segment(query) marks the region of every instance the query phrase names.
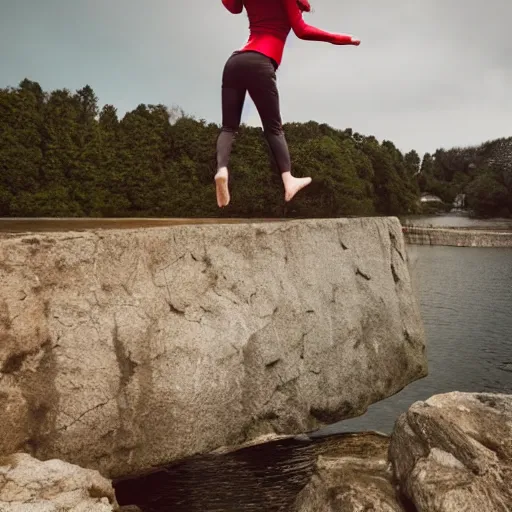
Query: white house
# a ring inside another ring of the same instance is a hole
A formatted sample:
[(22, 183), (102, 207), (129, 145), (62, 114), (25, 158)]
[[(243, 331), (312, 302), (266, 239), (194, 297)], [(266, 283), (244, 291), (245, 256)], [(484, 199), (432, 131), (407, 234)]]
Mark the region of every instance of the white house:
[(420, 201), (421, 203), (425, 203), (436, 202), (442, 203), (442, 200), (437, 196), (431, 194), (425, 193), (424, 192), (421, 196)]

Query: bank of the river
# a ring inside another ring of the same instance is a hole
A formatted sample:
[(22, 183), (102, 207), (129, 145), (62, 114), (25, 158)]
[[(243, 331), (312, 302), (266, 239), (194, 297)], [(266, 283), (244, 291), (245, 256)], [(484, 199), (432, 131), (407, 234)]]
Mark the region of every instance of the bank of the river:
[[(429, 376), (409, 385), (399, 393), (370, 407), (363, 416), (331, 425), (313, 436), (313, 444), (297, 440), (281, 441), (251, 450), (237, 451), (215, 460), (211, 457), (182, 461), (167, 474), (177, 479), (170, 488), (169, 500), (181, 500), (175, 511), (205, 510), (204, 503), (212, 504), (217, 499), (233, 499), (224, 510), (232, 510), (249, 499), (255, 510), (269, 510), (277, 489), (279, 499), (294, 496), (295, 487), (303, 482), (301, 468), (292, 465), (298, 455), (304, 471), (310, 474), (317, 461), (308, 458), (311, 451), (335, 440), (345, 440), (347, 432), (375, 430), (391, 434), (397, 418), (417, 401), (426, 399), (436, 394), (457, 390), (471, 392), (512, 393), (512, 363), (510, 358), (512, 286), (512, 249), (460, 249), (456, 247), (431, 247), (409, 244), (407, 251), (412, 274), (417, 282), (421, 309), (428, 336)], [(15, 232), (58, 231), (79, 231), (90, 229), (89, 220), (47, 220), (35, 219), (3, 223), (0, 218), (0, 238), (15, 236)], [(401, 220), (404, 227), (410, 224), (441, 226), (446, 230), (497, 231), (508, 226), (495, 220), (477, 221), (456, 215)], [(198, 223), (197, 219), (162, 220), (115, 219), (93, 226), (96, 229), (148, 227), (147, 222), (160, 225)], [(240, 490), (231, 494), (223, 492), (227, 487)], [(154, 494), (155, 498), (163, 497), (159, 486)], [(352, 452), (343, 451), (342, 455), (352, 457)], [(322, 436), (336, 434), (331, 440)]]

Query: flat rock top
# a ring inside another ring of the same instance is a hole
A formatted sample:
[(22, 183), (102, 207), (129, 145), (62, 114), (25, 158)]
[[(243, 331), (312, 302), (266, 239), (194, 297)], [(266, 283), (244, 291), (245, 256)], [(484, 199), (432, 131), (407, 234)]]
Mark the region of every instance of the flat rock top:
[(0, 233), (56, 232), (69, 231), (78, 231), (102, 229), (131, 229), (161, 227), (197, 224), (214, 224), (270, 222), (283, 219), (242, 219), (220, 218), (103, 218), (25, 218), (2, 218), (0, 221)]
[(0, 218), (0, 234), (46, 232), (78, 231), (102, 229), (132, 229), (189, 225), (241, 224), (287, 222), (296, 221), (301, 219), (269, 218)]

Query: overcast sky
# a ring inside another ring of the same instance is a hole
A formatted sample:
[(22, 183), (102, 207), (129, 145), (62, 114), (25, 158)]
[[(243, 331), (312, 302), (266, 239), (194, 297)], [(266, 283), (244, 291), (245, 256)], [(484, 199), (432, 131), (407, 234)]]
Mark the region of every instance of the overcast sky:
[[(364, 134), (391, 140), (404, 152), (415, 148), (420, 154), (442, 147), (476, 144), (494, 138), (512, 135), (512, 0), (365, 0), (359, 1), (311, 0), (315, 12), (304, 16), (308, 23), (327, 30), (354, 34), (362, 39), (361, 47), (346, 47), (317, 42), (300, 41), (291, 32), (278, 76), (283, 120), (287, 122), (315, 120), (342, 129), (349, 127)], [(0, 87), (15, 86), (25, 77), (39, 82), (45, 91), (61, 88), (75, 90), (89, 83), (99, 98), (100, 106), (109, 103), (116, 106), (120, 115), (142, 103), (176, 105), (199, 118), (220, 123), (220, 78), (226, 57), (246, 41), (248, 24), (246, 14), (232, 15), (217, 0), (0, 0)], [(259, 118), (251, 101), (247, 100), (243, 121), (259, 126)]]

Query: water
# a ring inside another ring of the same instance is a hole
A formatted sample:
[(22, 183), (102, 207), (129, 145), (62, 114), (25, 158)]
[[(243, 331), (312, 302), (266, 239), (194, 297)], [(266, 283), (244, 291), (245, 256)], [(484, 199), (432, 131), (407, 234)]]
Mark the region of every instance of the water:
[(364, 416), (335, 424), (320, 430), (319, 434), (357, 430), (377, 430), (389, 434), (399, 414), (407, 410), (416, 400), (424, 400), (435, 394), (453, 391), (512, 393), (512, 249), (465, 248), (433, 246), (408, 246), (407, 250), (411, 263), (411, 275), (414, 280), (426, 333), (429, 364), (429, 376), (411, 384), (395, 396), (371, 406)]
[(311, 480), (319, 456), (345, 456), (347, 463), (344, 469), (349, 475), (356, 471), (360, 474), (377, 474), (371, 463), (365, 468), (365, 461), (380, 460), (386, 456), (388, 443), (386, 437), (370, 433), (360, 433), (325, 437), (309, 442), (301, 442), (291, 438), (272, 441), (221, 454), (209, 454), (191, 458), (169, 466), (152, 470), (135, 478), (128, 478), (113, 482), (119, 505), (136, 504), (145, 512), (290, 512), (298, 494)]

